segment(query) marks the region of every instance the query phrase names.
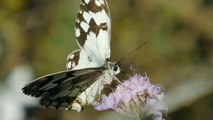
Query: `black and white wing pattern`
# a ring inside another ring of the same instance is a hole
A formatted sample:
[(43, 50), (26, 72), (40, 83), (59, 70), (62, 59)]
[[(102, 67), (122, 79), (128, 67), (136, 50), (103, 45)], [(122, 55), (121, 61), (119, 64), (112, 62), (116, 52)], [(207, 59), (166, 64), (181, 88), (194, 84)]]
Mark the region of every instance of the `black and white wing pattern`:
[(48, 107), (56, 109), (63, 108), (68, 110), (72, 106), (70, 106), (73, 101), (74, 103), (74, 99), (75, 101), (82, 104), (84, 103), (79, 100), (78, 102), (76, 99), (78, 96), (97, 80), (98, 76), (102, 74), (105, 69), (106, 68), (103, 67), (99, 68), (90, 68), (72, 71), (64, 71), (52, 74), (46, 75), (35, 80), (28, 84), (23, 88), (23, 92), (27, 95), (30, 95), (34, 97), (41, 97), (41, 99), (40, 103), (43, 108), (48, 108)]
[(40, 104), (45, 108), (56, 108), (54, 109), (64, 108), (67, 110), (74, 109), (72, 110), (81, 111), (87, 105), (92, 104), (100, 95), (104, 85), (111, 83), (113, 78), (120, 72), (119, 66), (115, 63), (109, 61), (110, 57), (110, 30), (111, 28), (110, 15), (108, 7), (106, 0), (82, 0), (81, 2), (80, 9), (77, 16), (75, 31), (76, 39), (80, 49), (74, 51), (68, 56), (67, 63), (67, 71), (64, 71), (56, 73), (43, 76), (26, 85), (23, 89), (23, 92), (28, 95), (35, 97), (41, 97), (41, 101)]
[(73, 69), (85, 68), (92, 67), (98, 67), (103, 66), (106, 62), (106, 60), (110, 59), (110, 55), (111, 49), (110, 50), (111, 30), (111, 19), (109, 10), (108, 5), (106, 0), (82, 0), (80, 5), (80, 9), (78, 12), (76, 21), (75, 26), (75, 32), (76, 40), (80, 48), (81, 49), (73, 52), (68, 56), (67, 67), (68, 70)]

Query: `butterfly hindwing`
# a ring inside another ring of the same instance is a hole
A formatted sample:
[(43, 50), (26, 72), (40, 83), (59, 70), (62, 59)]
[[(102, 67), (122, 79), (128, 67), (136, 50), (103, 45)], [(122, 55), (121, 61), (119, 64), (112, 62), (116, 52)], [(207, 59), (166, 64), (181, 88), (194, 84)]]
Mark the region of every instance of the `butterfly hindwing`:
[(77, 66), (78, 66), (80, 55), (80, 51), (82, 50), (79, 49), (77, 50), (76, 50), (70, 53), (67, 58), (67, 62), (66, 66), (67, 70), (71, 70), (75, 68)]
[(104, 67), (99, 67), (101, 68), (90, 68), (77, 70), (71, 71), (65, 71), (53, 74), (47, 75), (37, 79), (34, 81), (30, 83), (23, 88), (23, 92), (28, 95), (30, 95), (36, 97), (41, 97), (41, 103), (40, 101), (41, 106), (45, 107), (46, 108), (51, 106), (57, 109), (61, 107), (66, 108), (84, 91), (92, 84), (96, 81), (98, 77), (102, 74), (105, 69)]

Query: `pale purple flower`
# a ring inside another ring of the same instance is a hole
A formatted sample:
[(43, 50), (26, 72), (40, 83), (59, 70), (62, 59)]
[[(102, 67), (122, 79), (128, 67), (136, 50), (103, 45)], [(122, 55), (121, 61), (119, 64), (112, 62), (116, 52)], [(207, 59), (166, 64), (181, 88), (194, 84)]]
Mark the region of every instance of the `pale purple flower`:
[(163, 86), (161, 85), (155, 85), (151, 84), (148, 77), (146, 76), (144, 77), (138, 74), (136, 74), (127, 80), (126, 80), (122, 83), (118, 85), (114, 92), (110, 93), (108, 96), (104, 95), (102, 95), (102, 100), (99, 102), (94, 102), (94, 106), (96, 110), (113, 110), (122, 114), (139, 119), (143, 119), (147, 117), (148, 116), (153, 115), (154, 120), (163, 120), (162, 115), (167, 111), (167, 107), (165, 103), (164, 96), (163, 92), (162, 91)]

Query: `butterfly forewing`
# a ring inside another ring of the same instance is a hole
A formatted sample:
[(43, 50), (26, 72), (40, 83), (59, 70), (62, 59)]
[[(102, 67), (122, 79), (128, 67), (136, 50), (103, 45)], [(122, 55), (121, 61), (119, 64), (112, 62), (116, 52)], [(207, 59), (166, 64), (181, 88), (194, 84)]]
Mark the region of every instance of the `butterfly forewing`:
[[(75, 27), (75, 33), (78, 45), (80, 46), (82, 52), (84, 51), (89, 57), (85, 59), (81, 59), (79, 60), (92, 62), (92, 64), (88, 64), (88, 67), (94, 67), (101, 66), (107, 61), (105, 60), (110, 58), (110, 39), (111, 33), (110, 35), (111, 29), (111, 22), (110, 15), (108, 7), (106, 0), (82, 0), (81, 3), (79, 13), (78, 11)], [(79, 62), (80, 65), (84, 62)]]
[(36, 97), (41, 97), (41, 106), (42, 106), (46, 108), (50, 106), (51, 106), (57, 109), (60, 107), (64, 107), (67, 108), (76, 98), (79, 95), (86, 89), (101, 75), (105, 69), (104, 67), (99, 67), (101, 68), (93, 68), (83, 69), (72, 71), (65, 71), (53, 74), (47, 75), (37, 79), (34, 81), (30, 83), (23, 88), (23, 92), (28, 95), (30, 95)]

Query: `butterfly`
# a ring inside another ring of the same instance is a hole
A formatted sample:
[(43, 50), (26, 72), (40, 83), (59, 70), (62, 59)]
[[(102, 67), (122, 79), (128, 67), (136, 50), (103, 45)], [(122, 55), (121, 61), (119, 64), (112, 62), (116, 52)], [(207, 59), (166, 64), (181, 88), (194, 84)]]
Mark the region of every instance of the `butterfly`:
[(71, 110), (82, 111), (85, 106), (91, 104), (101, 96), (101, 92), (105, 85), (110, 84), (117, 74), (119, 74), (121, 70), (119, 65), (115, 62), (110, 62), (110, 55), (111, 51), (110, 47), (111, 35), (111, 18), (109, 8), (106, 0), (81, 0), (80, 7), (75, 24), (75, 34), (77, 43), (81, 49), (71, 52), (68, 56), (66, 66), (67, 70), (56, 73), (46, 75), (36, 79), (25, 86), (22, 89), (25, 94), (35, 97), (41, 97), (40, 103), (43, 108), (51, 108), (58, 109), (62, 108), (66, 110)]

